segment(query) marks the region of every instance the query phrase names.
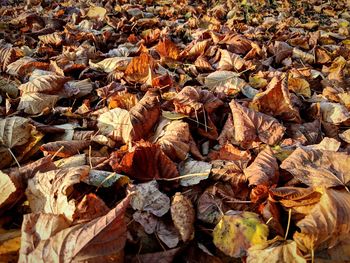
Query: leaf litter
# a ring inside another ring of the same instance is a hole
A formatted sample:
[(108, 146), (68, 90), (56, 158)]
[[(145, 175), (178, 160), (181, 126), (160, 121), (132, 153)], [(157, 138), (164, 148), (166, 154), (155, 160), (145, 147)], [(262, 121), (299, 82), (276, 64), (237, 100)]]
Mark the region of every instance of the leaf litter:
[(350, 261), (350, 195), (349, 191), (350, 115), (350, 1), (241, 1), (237, 0), (195, 1), (190, 0), (94, 1), (65, 0), (61, 1), (30, 0), (26, 1), (1, 0), (0, 15), (0, 223), (0, 262), (229, 262), (346, 262)]

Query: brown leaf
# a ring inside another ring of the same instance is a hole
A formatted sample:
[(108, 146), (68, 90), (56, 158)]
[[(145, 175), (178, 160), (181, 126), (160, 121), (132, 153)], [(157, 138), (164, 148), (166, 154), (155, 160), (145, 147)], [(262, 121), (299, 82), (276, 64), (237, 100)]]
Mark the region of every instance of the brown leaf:
[(160, 110), (159, 97), (149, 92), (137, 103), (137, 104), (128, 111), (120, 108), (116, 108), (100, 115), (98, 119), (98, 126), (102, 134), (108, 136), (117, 141), (121, 141), (126, 143), (139, 140), (148, 136), (160, 116)]
[(332, 187), (341, 186), (345, 187), (349, 186), (350, 178), (350, 171), (349, 167), (350, 163), (350, 156), (346, 153), (308, 149), (298, 148), (286, 159), (282, 163), (280, 167), (290, 172), (297, 179), (309, 186), (316, 187), (320, 186), (327, 187)]
[(219, 180), (225, 182), (229, 182), (231, 185), (233, 189), (238, 189), (245, 185), (247, 181), (247, 179), (243, 171), (247, 166), (247, 162), (241, 161), (240, 160), (234, 161), (228, 161), (216, 160), (211, 162), (213, 166), (212, 165), (211, 174), (211, 178), (214, 180)]
[(42, 173), (38, 172), (33, 178), (28, 180), (28, 186), (26, 193), (31, 209), (35, 213), (41, 213), (64, 214), (68, 220), (72, 221), (76, 207), (74, 199), (69, 200), (69, 197), (73, 190), (72, 186), (80, 182), (81, 178), (88, 176), (89, 170), (90, 170), (89, 166), (81, 166), (79, 167), (63, 168)]
[(7, 66), (7, 70), (6, 73), (16, 77), (24, 77), (31, 72), (36, 69), (40, 69), (47, 70), (49, 65), (48, 64), (48, 63), (43, 62), (39, 62), (34, 59), (30, 57), (23, 57), (13, 62)]
[(28, 82), (19, 86), (18, 88), (24, 93), (38, 92), (48, 94), (54, 94), (61, 90), (66, 82), (70, 79), (69, 78), (60, 76), (55, 74), (47, 74), (45, 75), (35, 76)]
[(179, 192), (174, 195), (171, 205), (171, 216), (175, 226), (179, 232), (183, 241), (186, 242), (193, 239), (194, 235), (194, 230), (195, 212), (192, 204), (190, 200)]
[(103, 200), (91, 192), (90, 194), (85, 195), (83, 199), (77, 204), (76, 209), (73, 216), (73, 220), (75, 224), (78, 223), (82, 223), (90, 221), (98, 217), (104, 216), (110, 210), (106, 205)]
[(255, 141), (260, 141), (267, 144), (272, 145), (276, 144), (282, 137), (284, 133), (285, 129), (276, 119), (267, 115), (247, 108), (232, 100), (230, 103), (230, 106), (234, 123), (235, 140), (240, 143), (242, 147), (247, 148)]
[(1, 171), (0, 172), (0, 190), (2, 194), (1, 193), (0, 200), (0, 207), (4, 206), (11, 195), (16, 191), (16, 187), (9, 176)]
[(65, 223), (60, 215), (32, 214), (25, 215), (22, 230), (22, 244), (20, 252), (20, 262), (36, 262), (40, 260), (47, 262), (77, 262), (84, 261), (95, 262), (120, 261), (121, 259), (126, 240), (126, 235), (127, 227), (124, 218), (125, 211), (129, 204), (130, 196), (129, 195), (113, 209), (104, 216), (95, 219), (87, 223), (80, 224), (70, 227)]
[(253, 107), (259, 111), (282, 119), (288, 121), (300, 123), (301, 119), (297, 108), (293, 106), (291, 101), (287, 83), (287, 79), (281, 79), (274, 77), (268, 85), (265, 91), (256, 95), (251, 105)]
[(189, 127), (187, 123), (180, 120), (173, 121), (164, 121), (168, 124), (160, 131), (156, 130), (156, 135), (159, 134), (156, 139), (156, 143), (159, 144), (163, 152), (171, 159), (175, 161), (178, 160), (185, 160), (187, 157), (190, 150), (190, 146), (189, 143), (191, 139), (190, 134)]
[(130, 203), (133, 209), (141, 211), (149, 212), (153, 214), (158, 217), (161, 217), (169, 211), (170, 207), (170, 198), (165, 194), (159, 191), (157, 181), (153, 180), (152, 181), (145, 183), (135, 185), (130, 188), (134, 193), (131, 199)]
[(45, 155), (50, 154), (54, 155), (55, 154), (56, 156), (66, 158), (77, 154), (86, 148), (90, 145), (90, 141), (88, 140), (72, 140), (70, 141), (57, 141), (51, 142), (44, 144), (40, 147), (40, 149)]
[(300, 232), (296, 232), (293, 237), (300, 249), (306, 252), (318, 250), (326, 248), (332, 248), (342, 241), (348, 238), (350, 231), (350, 194), (344, 190), (343, 191), (331, 189), (325, 189), (320, 200), (305, 218), (299, 221), (296, 225), (300, 228)]
[(240, 71), (244, 66), (244, 60), (238, 55), (230, 52), (224, 49), (219, 49), (221, 55), (220, 60), (219, 60), (217, 69), (220, 70), (233, 70)]
[(206, 72), (214, 70), (210, 63), (208, 61), (204, 56), (200, 56), (195, 60), (194, 64), (196, 68), (199, 72)]
[(170, 39), (166, 38), (162, 40), (155, 46), (156, 51), (163, 57), (168, 58), (175, 60), (177, 60), (179, 59), (180, 51), (176, 44), (171, 41)]
[(244, 173), (247, 178), (250, 186), (252, 185), (256, 186), (259, 185), (263, 185), (270, 186), (277, 183), (279, 176), (277, 160), (273, 155), (271, 148), (267, 146), (264, 150), (260, 152), (253, 162), (248, 168), (244, 169)]
[(14, 61), (15, 61), (16, 57), (16, 50), (10, 45), (4, 45), (0, 46), (0, 72), (6, 72), (7, 66)]
[(155, 63), (153, 59), (149, 54), (145, 53), (141, 53), (139, 57), (134, 57), (128, 65), (125, 71), (125, 75), (124, 76), (127, 81), (132, 83), (136, 82), (137, 83), (145, 83), (151, 78), (152, 72), (155, 66)]
[(34, 115), (43, 112), (43, 110), (48, 108), (50, 109), (54, 107), (56, 103), (59, 98), (59, 96), (55, 95), (49, 95), (41, 93), (37, 93), (35, 92), (33, 93), (24, 93), (21, 97), (17, 110), (23, 110), (25, 113)]
[(121, 171), (125, 173), (132, 178), (142, 181), (149, 181), (153, 179), (169, 178), (173, 178), (179, 176), (177, 169), (175, 165), (162, 151), (159, 145), (157, 145), (144, 141), (138, 141), (135, 145), (123, 158), (118, 168)]
[(242, 151), (237, 147), (229, 143), (225, 143), (218, 151), (211, 151), (207, 157), (211, 160), (219, 160), (236, 161), (240, 160), (244, 162), (248, 162), (251, 158), (251, 154), (248, 150), (244, 151)]
[(126, 256), (126, 261), (132, 263), (152, 263), (156, 262), (161, 263), (170, 263), (174, 262), (175, 255), (179, 252), (180, 248), (175, 248), (169, 250), (158, 252), (150, 253), (135, 255)]
[(27, 143), (31, 137), (31, 132), (33, 128), (28, 119), (20, 117), (14, 116), (16, 117), (9, 117), (5, 119), (1, 119), (0, 122), (0, 145), (4, 145), (5, 147), (12, 148), (16, 146), (18, 146), (23, 145)]
[(281, 262), (288, 263), (305, 263), (307, 262), (302, 256), (297, 246), (296, 242), (289, 240), (285, 240), (280, 237), (277, 237), (271, 240), (264, 244), (260, 245), (253, 246), (248, 249), (247, 263), (262, 263), (266, 262), (273, 263), (277, 263)]
[(221, 44), (226, 44), (227, 46), (227, 50), (234, 53), (239, 54), (244, 54), (251, 50), (252, 47), (251, 42), (251, 41), (246, 38), (242, 35), (236, 34), (228, 34), (218, 43)]

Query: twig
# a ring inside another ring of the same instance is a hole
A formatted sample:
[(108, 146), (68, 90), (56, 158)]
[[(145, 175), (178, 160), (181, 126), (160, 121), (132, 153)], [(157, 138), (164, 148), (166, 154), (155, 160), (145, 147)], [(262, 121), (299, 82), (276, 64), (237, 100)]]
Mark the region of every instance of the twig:
[(9, 152), (14, 159), (19, 168), (21, 168), (21, 166), (13, 153), (10, 148), (7, 148)]
[(64, 149), (64, 145), (60, 147), (51, 158), (51, 160), (53, 160), (59, 152), (63, 150)]

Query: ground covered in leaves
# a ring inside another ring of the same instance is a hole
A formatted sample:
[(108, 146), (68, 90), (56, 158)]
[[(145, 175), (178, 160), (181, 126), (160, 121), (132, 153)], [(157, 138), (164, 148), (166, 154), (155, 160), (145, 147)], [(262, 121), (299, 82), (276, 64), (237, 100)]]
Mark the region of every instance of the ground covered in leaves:
[(348, 262), (350, 258), (350, 76), (350, 1), (224, 1), (158, 0), (128, 1), (47, 1), (29, 0), (25, 2), (1, 0), (0, 21), (0, 262), (215, 262)]

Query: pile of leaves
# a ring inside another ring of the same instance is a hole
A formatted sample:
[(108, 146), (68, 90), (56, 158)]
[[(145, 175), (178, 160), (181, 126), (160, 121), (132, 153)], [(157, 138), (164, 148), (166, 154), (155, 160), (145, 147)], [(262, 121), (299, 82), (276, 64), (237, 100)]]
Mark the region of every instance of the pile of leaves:
[(69, 1), (31, 0), (21, 2), (1, 0), (0, 17), (0, 261), (11, 262), (213, 262), (345, 262), (350, 260), (350, 111), (350, 18), (349, 1), (236, 1), (147, 0), (137, 1)]

